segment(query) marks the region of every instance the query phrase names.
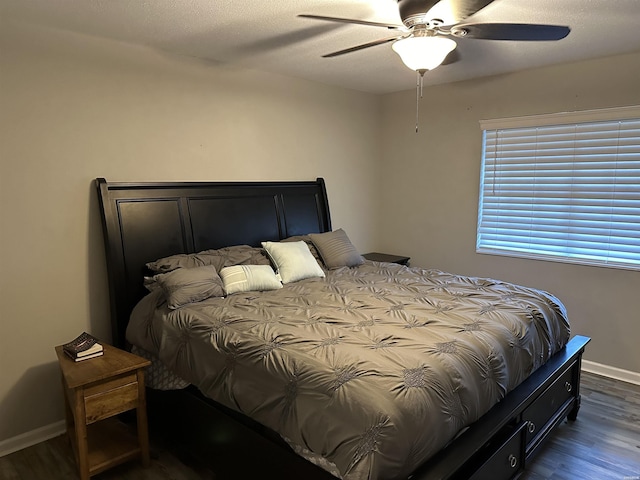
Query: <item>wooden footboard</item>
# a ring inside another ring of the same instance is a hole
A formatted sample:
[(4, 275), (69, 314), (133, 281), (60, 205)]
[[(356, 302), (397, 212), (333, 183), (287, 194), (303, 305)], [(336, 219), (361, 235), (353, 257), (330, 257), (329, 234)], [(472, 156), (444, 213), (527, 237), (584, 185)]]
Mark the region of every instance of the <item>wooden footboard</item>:
[[(575, 420), (580, 404), (579, 384), (582, 354), (590, 338), (575, 335), (565, 347), (486, 414), (410, 476), (410, 480), (481, 479), (493, 480), (510, 479), (521, 473), (556, 426), (566, 418)], [(278, 478), (282, 480), (330, 480), (336, 478), (297, 455), (272, 431), (205, 398), (194, 389), (183, 391), (162, 392), (150, 390), (148, 397), (152, 433), (165, 435), (181, 452), (209, 465), (219, 479), (256, 478)]]
[(580, 403), (579, 390), (582, 354), (590, 338), (582, 336), (574, 336), (566, 346), (454, 441), (414, 473), (411, 480), (462, 479), (488, 479), (495, 480), (512, 478), (526, 468), (527, 463), (558, 423), (568, 416), (575, 420)]

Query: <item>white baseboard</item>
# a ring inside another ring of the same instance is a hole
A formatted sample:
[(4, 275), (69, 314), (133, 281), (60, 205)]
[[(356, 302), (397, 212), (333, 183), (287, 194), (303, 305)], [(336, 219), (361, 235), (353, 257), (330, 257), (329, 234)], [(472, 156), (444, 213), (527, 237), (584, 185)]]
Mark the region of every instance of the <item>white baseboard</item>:
[(640, 373), (626, 370), (586, 360), (582, 360), (582, 370), (591, 373), (611, 378), (636, 385), (640, 385)]
[(66, 421), (59, 421), (2, 441), (0, 441), (0, 457), (13, 453), (17, 451), (31, 446), (62, 434), (66, 431)]

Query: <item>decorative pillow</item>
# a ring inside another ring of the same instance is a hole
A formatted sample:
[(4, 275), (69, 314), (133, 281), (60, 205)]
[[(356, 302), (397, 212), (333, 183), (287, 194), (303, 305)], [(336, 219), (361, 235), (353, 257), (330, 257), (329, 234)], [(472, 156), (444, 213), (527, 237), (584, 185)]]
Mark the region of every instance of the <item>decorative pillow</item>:
[(282, 284), (270, 265), (238, 265), (223, 268), (220, 272), (220, 276), (223, 282), (225, 292), (228, 294), (239, 292), (272, 290), (282, 288)]
[(255, 264), (270, 265), (269, 259), (266, 257), (261, 248), (252, 247), (248, 245), (237, 245), (217, 249), (213, 249), (191, 254), (179, 254), (159, 259), (153, 262), (146, 263), (147, 268), (156, 273), (165, 273), (180, 268), (191, 268), (208, 265), (213, 265), (219, 272), (223, 267), (242, 264)]
[(319, 252), (327, 268), (333, 269), (345, 266), (351, 267), (363, 264), (364, 260), (350, 240), (344, 230), (339, 229), (334, 231), (318, 234), (310, 234), (309, 236)]
[(184, 305), (204, 300), (211, 297), (223, 297), (224, 293), (222, 281), (213, 266), (209, 265), (205, 266), (192, 268), (179, 268), (168, 273), (155, 275), (154, 278), (163, 290), (169, 309), (177, 309)]
[(217, 250), (215, 252), (224, 258), (224, 265), (225, 267), (237, 265), (271, 265), (269, 259), (263, 249), (259, 247), (253, 247), (246, 245), (225, 247)]
[(143, 285), (150, 293), (156, 290), (161, 287), (160, 286), (157, 281), (156, 282), (155, 276), (144, 276), (143, 279)]
[(293, 282), (307, 278), (316, 277), (324, 277), (325, 273), (311, 253), (308, 247), (303, 240), (298, 242), (261, 242), (276, 267), (283, 284)]
[(298, 236), (293, 236), (282, 240), (282, 242), (289, 242), (304, 241), (307, 245), (311, 253), (318, 262), (322, 268), (324, 264), (321, 257), (311, 239), (308, 235), (296, 235)]

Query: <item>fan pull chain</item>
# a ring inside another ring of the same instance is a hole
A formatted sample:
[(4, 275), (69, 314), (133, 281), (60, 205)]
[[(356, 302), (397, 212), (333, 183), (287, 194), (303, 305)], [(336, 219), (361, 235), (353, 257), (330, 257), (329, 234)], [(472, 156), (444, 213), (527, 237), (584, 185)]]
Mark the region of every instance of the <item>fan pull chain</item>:
[(418, 128), (419, 122), (419, 102), (423, 95), (423, 88), (424, 74), (427, 70), (421, 69), (416, 71), (417, 75), (416, 94), (416, 121), (415, 132), (418, 133), (419, 127)]

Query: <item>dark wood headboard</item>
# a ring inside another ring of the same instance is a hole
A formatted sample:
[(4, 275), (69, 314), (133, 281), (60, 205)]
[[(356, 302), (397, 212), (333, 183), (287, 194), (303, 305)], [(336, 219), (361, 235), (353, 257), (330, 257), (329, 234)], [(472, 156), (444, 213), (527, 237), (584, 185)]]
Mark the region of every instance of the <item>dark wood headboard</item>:
[(146, 292), (143, 286), (143, 277), (146, 272), (146, 263), (172, 254), (189, 253), (241, 244), (260, 246), (260, 241), (276, 241), (295, 235), (331, 231), (330, 215), (324, 180), (293, 182), (192, 182), (170, 183), (111, 183), (102, 178), (97, 178), (96, 183), (101, 211), (109, 280), (113, 344), (120, 347), (126, 346), (125, 331), (133, 307)]

